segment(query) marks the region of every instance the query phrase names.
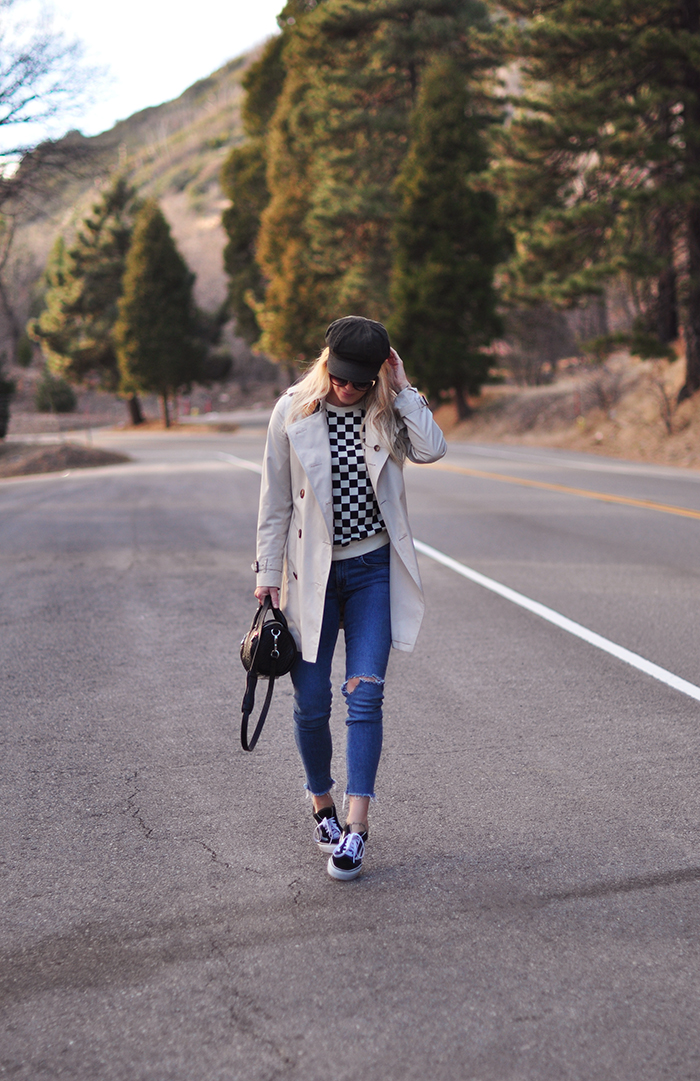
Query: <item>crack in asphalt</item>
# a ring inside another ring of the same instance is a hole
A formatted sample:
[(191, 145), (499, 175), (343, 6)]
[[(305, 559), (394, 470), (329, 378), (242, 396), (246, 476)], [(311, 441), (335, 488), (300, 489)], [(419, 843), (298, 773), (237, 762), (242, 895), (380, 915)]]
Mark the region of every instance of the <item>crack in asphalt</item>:
[[(145, 820), (141, 815), (140, 811), (140, 807), (135, 807), (134, 803), (139, 794), (138, 788), (134, 788), (133, 792), (126, 800), (126, 808), (125, 813), (135, 820), (137, 824), (145, 835), (149, 840), (153, 832), (153, 828), (148, 826)], [(135, 784), (138, 773), (136, 769), (132, 775), (126, 775), (126, 782)]]
[(217, 863), (227, 869), (231, 869), (231, 865), (227, 862), (219, 858), (218, 853), (203, 841), (195, 840), (195, 843), (201, 846), (206, 852), (210, 854), (212, 861)]

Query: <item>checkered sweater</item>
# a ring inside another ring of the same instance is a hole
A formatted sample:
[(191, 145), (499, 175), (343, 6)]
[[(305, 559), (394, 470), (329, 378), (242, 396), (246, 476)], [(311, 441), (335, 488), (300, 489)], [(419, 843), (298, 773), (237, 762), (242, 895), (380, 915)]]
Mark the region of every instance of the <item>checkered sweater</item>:
[(363, 540), (386, 529), (366, 467), (361, 437), (361, 428), (365, 413), (363, 409), (337, 409), (327, 406), (326, 411), (329, 432), (332, 466), (332, 485), (334, 520), (334, 546), (345, 546), (354, 541)]

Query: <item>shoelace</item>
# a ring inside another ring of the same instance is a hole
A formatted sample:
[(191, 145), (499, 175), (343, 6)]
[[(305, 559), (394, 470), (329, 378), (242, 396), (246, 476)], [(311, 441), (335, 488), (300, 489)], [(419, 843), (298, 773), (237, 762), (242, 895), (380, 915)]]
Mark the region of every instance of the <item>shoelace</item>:
[(315, 836), (317, 840), (322, 841), (328, 838), (331, 842), (339, 839), (341, 835), (341, 831), (332, 819), (325, 817), (321, 822), (317, 824), (315, 831)]
[(334, 854), (337, 857), (348, 855), (354, 862), (362, 857), (364, 850), (364, 842), (360, 834), (355, 833), (347, 834)]

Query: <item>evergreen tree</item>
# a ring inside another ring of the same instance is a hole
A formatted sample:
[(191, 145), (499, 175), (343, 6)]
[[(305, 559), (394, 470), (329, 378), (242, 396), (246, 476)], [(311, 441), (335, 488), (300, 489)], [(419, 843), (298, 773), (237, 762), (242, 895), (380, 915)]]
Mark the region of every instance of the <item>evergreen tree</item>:
[(29, 322), (27, 328), (30, 338), (40, 343), (49, 368), (57, 374), (62, 374), (70, 363), (69, 353), (72, 336), (67, 324), (63, 309), (64, 305), (73, 303), (79, 291), (79, 284), (72, 274), (72, 264), (63, 236), (59, 235), (56, 239), (51, 250), (43, 276), (43, 282), (46, 288), (44, 299), (44, 307), (37, 319)]
[(283, 85), (285, 71), (282, 55), (287, 36), (283, 33), (268, 42), (261, 56), (249, 69), (242, 83), (246, 94), (242, 110), (242, 119), (247, 142), (231, 151), (222, 169), (222, 189), (232, 204), (223, 213), (222, 222), (229, 239), (224, 254), (224, 265), (229, 278), (229, 309), (235, 318), (237, 333), (253, 345), (261, 335), (253, 306), (262, 300), (264, 291), (262, 275), (256, 259), (256, 242), (262, 212), (269, 201), (269, 193), (266, 180), (266, 132)]
[(394, 226), (393, 312), (389, 327), (400, 351), (405, 351), (416, 379), (433, 396), (453, 388), (460, 418), (470, 414), (466, 394), (477, 394), (486, 377), (491, 361), (486, 348), (502, 330), (493, 280), (495, 266), (508, 254), (493, 194), (478, 187), (474, 180), (488, 165), (483, 129), (491, 118), (480, 113), (469, 91), (464, 69), (451, 56), (439, 56), (432, 62), (423, 79), (414, 112), (410, 147), (395, 186), (400, 202)]
[[(28, 329), (32, 338), (40, 343), (51, 373), (79, 384), (94, 375), (105, 389), (116, 390), (119, 384), (119, 373), (113, 333), (126, 259), (138, 205), (135, 191), (122, 176), (109, 188), (84, 221), (72, 246), (68, 249), (60, 236), (52, 249), (44, 277), (46, 285), (45, 306), (39, 317), (31, 322)], [(131, 395), (128, 402), (133, 423), (143, 420), (137, 396)]]
[(677, 331), (675, 251), (685, 251), (683, 321), (688, 370), (681, 398), (700, 388), (700, 0), (584, 0), (542, 4), (534, 0), (504, 0), (502, 6), (516, 18), (505, 38), (514, 57), (521, 58), (526, 90), (505, 140), (501, 179), (517, 235), (516, 254), (509, 268), (512, 295), (567, 304), (600, 289), (607, 278), (624, 271), (638, 287), (645, 326), (666, 343)]
[(285, 41), (283, 53), (284, 79), (274, 112), (267, 123), (264, 143), (269, 200), (261, 216), (256, 245), (256, 258), (265, 279), (263, 300), (256, 305), (256, 318), (262, 332), (258, 347), (286, 367), (292, 378), (297, 365), (317, 354), (319, 345), (318, 329), (320, 297), (316, 276), (309, 272), (310, 240), (306, 224), (313, 184), (312, 172), (314, 149), (307, 99), (312, 77), (311, 69), (299, 54), (299, 35), (305, 22), (326, 0), (288, 0), (278, 19)]
[[(375, 5), (359, 0), (328, 3), (317, 16), (326, 46), (317, 62), (323, 75), (313, 95), (317, 139), (316, 176), (309, 221), (315, 258), (330, 279), (329, 301), (336, 310), (361, 310), (380, 319), (388, 317), (392, 225), (397, 207), (394, 183), (409, 147), (411, 119), (417, 106), (422, 77), (433, 57), (450, 53), (473, 73), (478, 66), (475, 30), (487, 28), (486, 9), (475, 0), (424, 0), (420, 3), (390, 0)], [(328, 63), (328, 51), (333, 53), (333, 64)]]
[(114, 331), (123, 390), (129, 391), (151, 391), (161, 396), (165, 426), (170, 426), (168, 399), (180, 389), (189, 386), (200, 373), (205, 353), (198, 316), (193, 297), (194, 275), (189, 271), (172, 238), (169, 227), (155, 200), (147, 200), (136, 217), (132, 241), (127, 255), (122, 294), (118, 307), (118, 318)]
[(294, 374), (295, 366), (315, 356), (324, 337), (320, 327), (324, 317), (318, 276), (311, 264), (311, 244), (307, 220), (313, 188), (313, 170), (314, 147), (307, 107), (309, 72), (306, 68), (289, 63), (283, 91), (267, 139), (267, 173), (270, 201), (261, 216), (261, 225), (257, 240), (257, 257), (265, 279), (265, 295), (256, 312), (262, 331), (260, 349), (286, 366), (290, 375)]
[(284, 52), (287, 77), (268, 135), (268, 178), (271, 200), (262, 217), (257, 253), (268, 285), (258, 315), (265, 351), (294, 363), (312, 357), (323, 340), (325, 325), (340, 312), (357, 312), (384, 320), (388, 317), (391, 262), (391, 227), (397, 204), (393, 186), (407, 150), (411, 115), (423, 71), (434, 54), (451, 53), (474, 57), (477, 31), (487, 27), (485, 8), (475, 0), (387, 0), (369, 5), (365, 0), (324, 0), (297, 25)]

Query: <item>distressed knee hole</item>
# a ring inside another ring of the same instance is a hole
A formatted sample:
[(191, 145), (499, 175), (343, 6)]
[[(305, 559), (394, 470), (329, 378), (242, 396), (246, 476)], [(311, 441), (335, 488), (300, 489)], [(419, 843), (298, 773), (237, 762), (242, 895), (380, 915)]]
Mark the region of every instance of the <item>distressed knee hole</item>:
[(346, 681), (342, 688), (342, 692), (348, 695), (353, 693), (361, 682), (365, 683), (381, 685), (384, 683), (384, 680), (376, 676), (354, 676)]

